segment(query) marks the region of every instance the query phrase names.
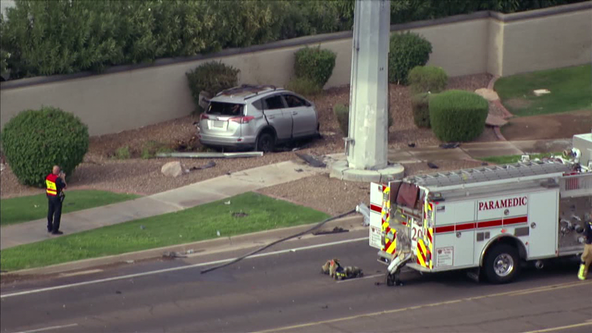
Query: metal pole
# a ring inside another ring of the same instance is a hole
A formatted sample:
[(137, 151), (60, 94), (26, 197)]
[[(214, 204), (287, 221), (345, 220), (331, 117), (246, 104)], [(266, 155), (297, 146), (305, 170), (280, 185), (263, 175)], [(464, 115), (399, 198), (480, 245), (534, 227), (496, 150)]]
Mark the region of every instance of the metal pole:
[(390, 24), (390, 0), (356, 0), (354, 16), (354, 22), (350, 102), (349, 129), (349, 136), (346, 140), (347, 146), (348, 164), (349, 168), (361, 170), (375, 170), (387, 168), (388, 138), (388, 59)]

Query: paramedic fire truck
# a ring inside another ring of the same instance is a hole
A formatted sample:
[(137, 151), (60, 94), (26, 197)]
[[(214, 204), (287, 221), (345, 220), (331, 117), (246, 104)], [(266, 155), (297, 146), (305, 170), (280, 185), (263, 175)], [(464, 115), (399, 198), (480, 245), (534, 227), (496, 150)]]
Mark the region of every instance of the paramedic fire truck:
[[(370, 246), (379, 249), (378, 260), (388, 265), (387, 283), (390, 287), (397, 282), (400, 269), (404, 266), (421, 272), (430, 273), (471, 268), (476, 277), (483, 276), (493, 283), (508, 283), (518, 275), (522, 261), (535, 261), (538, 268), (542, 268), (544, 259), (581, 254), (584, 246), (583, 225), (585, 217), (592, 212), (592, 134), (584, 134), (590, 137), (582, 148), (574, 150), (571, 160), (558, 158), (530, 161), (526, 158), (521, 162), (502, 166), (489, 166), (452, 172), (410, 177), (385, 184), (372, 184), (371, 195), (370, 234)], [(587, 153), (585, 163), (574, 163), (573, 157), (580, 158)]]

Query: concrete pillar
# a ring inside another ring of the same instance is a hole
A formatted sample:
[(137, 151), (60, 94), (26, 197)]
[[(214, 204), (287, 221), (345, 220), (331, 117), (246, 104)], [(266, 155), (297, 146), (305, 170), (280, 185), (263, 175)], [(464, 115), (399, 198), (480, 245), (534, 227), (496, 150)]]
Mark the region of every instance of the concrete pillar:
[(361, 170), (375, 170), (387, 168), (388, 138), (388, 61), (390, 22), (390, 0), (356, 0), (355, 6), (350, 100), (349, 132), (347, 159), (350, 168)]
[(375, 182), (385, 182), (404, 177), (404, 168), (400, 165), (389, 165), (388, 160), (388, 57), (390, 38), (390, 0), (356, 0), (354, 16), (353, 48), (351, 78), (349, 128), (349, 137), (345, 138), (346, 146), (346, 160), (339, 160), (332, 165), (331, 177), (352, 181)]

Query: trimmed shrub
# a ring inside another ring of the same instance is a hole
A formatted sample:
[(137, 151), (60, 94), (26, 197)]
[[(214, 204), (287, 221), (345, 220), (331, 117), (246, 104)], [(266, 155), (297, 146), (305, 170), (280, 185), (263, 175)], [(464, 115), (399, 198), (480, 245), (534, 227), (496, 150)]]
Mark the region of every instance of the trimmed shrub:
[(426, 93), (423, 93), (412, 96), (411, 100), (414, 120), (415, 125), (420, 128), (429, 128), (430, 126), (429, 103), (429, 99), (432, 94)]
[(336, 55), (333, 51), (322, 49), (319, 47), (312, 48), (306, 47), (296, 52), (295, 55), (294, 72), (297, 78), (306, 78), (318, 84), (322, 89), (331, 76), (334, 68), (335, 67)]
[(200, 94), (202, 91), (212, 96), (223, 90), (238, 86), (238, 75), (241, 71), (231, 66), (228, 66), (220, 62), (213, 61), (202, 64), (186, 74), (191, 92), (191, 94), (194, 100), (198, 113), (204, 112), (200, 105)]
[(312, 97), (317, 95), (322, 92), (322, 86), (319, 84), (308, 78), (293, 78), (286, 87), (287, 89), (307, 97)]
[(339, 126), (345, 138), (346, 137), (348, 136), (349, 116), (349, 107), (342, 104), (336, 104), (333, 109), (335, 115), (338, 121)]
[(432, 49), (431, 43), (421, 36), (415, 33), (407, 32), (405, 33), (393, 34), (390, 39), (390, 47), (388, 63), (388, 75), (390, 83), (407, 84), (407, 79), (409, 71), (416, 66), (423, 66), (428, 62)]
[(432, 129), (437, 138), (444, 142), (459, 141), (469, 141), (475, 139), (483, 132), (488, 112), (488, 102), (482, 97), (473, 92), (457, 90), (451, 90), (429, 97), (429, 116)]
[(408, 81), (412, 93), (417, 94), (430, 92), (433, 93), (438, 93), (445, 90), (448, 82), (448, 76), (443, 68), (434, 66), (416, 66), (408, 73)]
[(88, 149), (89, 143), (88, 127), (80, 121), (78, 117), (54, 107), (43, 107), (39, 110), (28, 110), (21, 112), (7, 123), (2, 132), (2, 145), (8, 163), (16, 176), (22, 184), (40, 187), (44, 186), (45, 178), (51, 171), (53, 165), (59, 165), (69, 177), (82, 160)]
[[(349, 107), (341, 104), (336, 104), (333, 109), (335, 115), (338, 121), (339, 126), (345, 138), (348, 136), (349, 124)], [(393, 119), (390, 111), (387, 116), (388, 118), (388, 127), (391, 127), (393, 124)]]

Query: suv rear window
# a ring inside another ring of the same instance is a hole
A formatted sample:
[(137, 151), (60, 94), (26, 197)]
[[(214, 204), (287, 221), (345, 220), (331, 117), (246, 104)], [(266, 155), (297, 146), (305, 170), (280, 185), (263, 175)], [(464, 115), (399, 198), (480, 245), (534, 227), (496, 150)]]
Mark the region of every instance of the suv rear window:
[(211, 102), (206, 113), (207, 114), (225, 116), (236, 116), (243, 115), (244, 105), (242, 104), (231, 103), (217, 102)]

